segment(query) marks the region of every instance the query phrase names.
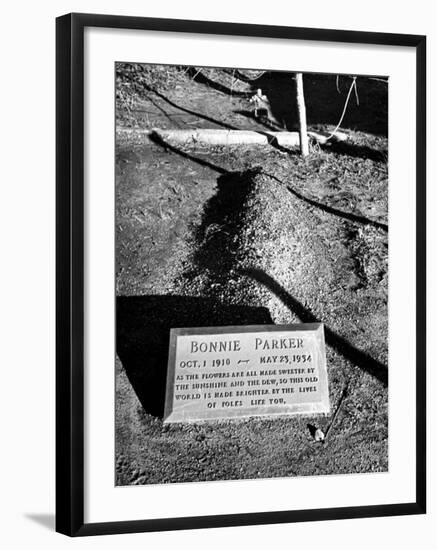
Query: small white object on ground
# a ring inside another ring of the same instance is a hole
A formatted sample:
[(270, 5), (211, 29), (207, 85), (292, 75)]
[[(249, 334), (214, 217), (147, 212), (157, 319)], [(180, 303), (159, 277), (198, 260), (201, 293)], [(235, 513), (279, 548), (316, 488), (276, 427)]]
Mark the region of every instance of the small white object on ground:
[(314, 434), (314, 438), (316, 442), (320, 442), (324, 441), (325, 437), (325, 435), (321, 429), (319, 428), (317, 428)]

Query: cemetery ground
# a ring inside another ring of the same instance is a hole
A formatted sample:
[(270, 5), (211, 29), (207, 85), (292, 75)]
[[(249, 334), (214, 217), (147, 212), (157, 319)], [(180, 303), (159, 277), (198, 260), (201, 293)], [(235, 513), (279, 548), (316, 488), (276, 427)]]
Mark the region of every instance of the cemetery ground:
[[(348, 141), (323, 147), (313, 144), (308, 158), (276, 145), (211, 146), (151, 139), (142, 131), (153, 128), (235, 128), (265, 132), (267, 126), (253, 117), (248, 98), (259, 86), (270, 98), (277, 117), (291, 130), (295, 124), (293, 75), (222, 70), (149, 67), (132, 71), (127, 65), (117, 75), (116, 194), (116, 298), (117, 302), (116, 407), (116, 484), (121, 485), (381, 472), (388, 470), (388, 197), (387, 82), (358, 76), (359, 106), (352, 97), (341, 128), (348, 134)], [(328, 416), (292, 416), (216, 421), (209, 423), (163, 424), (169, 329), (179, 327), (298, 323), (324, 322), (331, 412)], [(340, 118), (351, 78), (332, 75), (303, 75), (309, 129), (332, 131)], [(313, 440), (315, 426), (328, 435), (322, 444)]]

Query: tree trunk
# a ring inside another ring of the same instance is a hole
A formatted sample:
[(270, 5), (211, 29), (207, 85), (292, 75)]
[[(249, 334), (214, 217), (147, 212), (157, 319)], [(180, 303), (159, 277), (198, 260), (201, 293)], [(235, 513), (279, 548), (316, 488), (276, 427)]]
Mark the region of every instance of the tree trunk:
[(295, 79), (296, 81), (296, 95), (298, 111), (299, 121), (300, 149), (302, 156), (307, 156), (309, 153), (309, 146), (307, 130), (306, 111), (304, 95), (303, 82), (303, 78), (302, 73), (296, 73)]

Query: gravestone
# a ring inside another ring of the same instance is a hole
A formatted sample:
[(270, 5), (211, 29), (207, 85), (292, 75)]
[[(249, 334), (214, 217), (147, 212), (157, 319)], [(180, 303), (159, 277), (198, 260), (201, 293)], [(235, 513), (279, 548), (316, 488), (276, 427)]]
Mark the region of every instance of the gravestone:
[(308, 323), (296, 325), (275, 325), (187, 328), (171, 329), (164, 418), (164, 423), (201, 421), (259, 416), (329, 413), (329, 398), (323, 323)]

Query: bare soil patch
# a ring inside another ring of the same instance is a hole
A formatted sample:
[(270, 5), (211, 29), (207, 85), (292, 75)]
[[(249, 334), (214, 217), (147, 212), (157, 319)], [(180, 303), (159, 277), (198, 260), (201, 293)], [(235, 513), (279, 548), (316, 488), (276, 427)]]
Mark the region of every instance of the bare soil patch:
[[(116, 377), (116, 469), (118, 485), (384, 471), (388, 468), (388, 389), (387, 356), (388, 229), (386, 100), (383, 83), (364, 80), (360, 88), (360, 110), (345, 121), (349, 143), (314, 149), (308, 158), (273, 147), (191, 147), (146, 141), (140, 133), (118, 133), (116, 174), (117, 342)], [(341, 405), (331, 428), (332, 417), (292, 417), (164, 426), (162, 422), (169, 328), (187, 326), (308, 322), (316, 320), (325, 323), (330, 397), (333, 412)], [(235, 74), (196, 70), (190, 73), (176, 70), (169, 90), (157, 84), (152, 91), (149, 77), (144, 93), (137, 92), (128, 109), (119, 108), (118, 127), (234, 127), (263, 129), (247, 112), (247, 94), (260, 83), (235, 81)], [(307, 78), (311, 128), (332, 129), (340, 110), (334, 101), (324, 108), (324, 94), (332, 99), (331, 84), (336, 94), (335, 79), (316, 75)], [(315, 443), (307, 424), (319, 426), (330, 434), (325, 444)], [(275, 85), (281, 92), (274, 101), (276, 106), (288, 92), (288, 81)], [(273, 87), (271, 80), (261, 83)]]

